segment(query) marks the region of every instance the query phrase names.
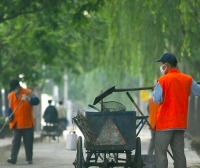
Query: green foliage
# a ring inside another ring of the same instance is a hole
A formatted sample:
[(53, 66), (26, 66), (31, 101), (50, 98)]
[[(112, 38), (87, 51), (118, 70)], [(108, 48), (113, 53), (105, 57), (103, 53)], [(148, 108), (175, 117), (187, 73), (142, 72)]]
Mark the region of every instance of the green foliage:
[[(79, 20), (79, 25), (84, 25), (84, 17), (85, 18), (82, 12), (86, 10), (91, 11), (96, 10), (101, 5), (103, 1), (95, 1), (91, 0), (78, 2), (69, 0), (61, 1), (45, 1), (37, 0), (35, 1), (29, 0), (25, 2), (20, 0), (10, 1), (2, 0), (0, 7), (0, 23), (1, 28), (0, 33), (0, 48), (1, 54), (0, 56), (1, 60), (0, 67), (3, 72), (1, 75), (1, 85), (7, 88), (7, 85), (3, 85), (13, 78), (18, 77), (20, 73), (24, 76), (23, 79), (25, 81), (33, 87), (39, 82), (44, 83), (44, 78), (52, 78), (56, 81), (66, 67), (71, 71), (77, 73), (83, 72), (83, 67), (80, 63), (81, 59), (78, 47), (81, 44), (77, 41), (80, 37), (80, 33), (72, 28), (76, 26), (76, 17), (83, 18), (83, 19)], [(46, 72), (44, 73), (42, 68), (46, 64)], [(60, 71), (60, 73), (51, 73), (55, 71)]]
[[(8, 81), (22, 73), (23, 79), (32, 88), (38, 85), (43, 85), (46, 79), (50, 79), (57, 85), (62, 86), (63, 80), (63, 75), (65, 71), (70, 75), (70, 97), (74, 100), (78, 98), (80, 102), (85, 95), (85, 101), (90, 102), (93, 93), (101, 88), (111, 87), (113, 84), (122, 87), (134, 87), (132, 82), (140, 76), (143, 79), (141, 83), (135, 82), (139, 85), (150, 86), (154, 84), (156, 78), (160, 76), (159, 65), (153, 61), (158, 58), (165, 52), (172, 52), (177, 56), (182, 70), (192, 75), (198, 80), (200, 73), (199, 64), (200, 60), (199, 53), (199, 39), (200, 33), (199, 13), (200, 0), (191, 1), (183, 0), (178, 1), (170, 0), (107, 0), (59, 0), (55, 1), (47, 0), (14, 0), (12, 1), (2, 0), (0, 6), (0, 68), (1, 72), (0, 77), (0, 86), (8, 89)], [(87, 90), (91, 90), (91, 94), (86, 94)]]

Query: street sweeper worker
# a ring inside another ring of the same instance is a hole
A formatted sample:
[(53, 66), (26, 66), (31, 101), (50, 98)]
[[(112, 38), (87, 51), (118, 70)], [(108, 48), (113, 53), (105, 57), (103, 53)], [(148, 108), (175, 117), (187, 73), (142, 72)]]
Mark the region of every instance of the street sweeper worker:
[(34, 105), (38, 105), (40, 102), (39, 98), (31, 91), (33, 90), (23, 88), (21, 87), (18, 79), (13, 79), (10, 83), (10, 89), (11, 91), (8, 95), (9, 109), (7, 112), (6, 122), (9, 122), (9, 126), (11, 130), (12, 128), (13, 133), (13, 137), (10, 157), (7, 161), (8, 163), (15, 164), (17, 161), (18, 153), (20, 148), (21, 140), (23, 136), (23, 140), (25, 149), (26, 160), (28, 164), (32, 164), (33, 149), (34, 127), (33, 106)]
[(169, 53), (165, 53), (155, 62), (160, 62), (160, 70), (163, 75), (157, 79), (157, 83), (154, 89), (153, 94), (153, 99), (155, 103), (160, 105), (159, 109), (156, 114), (155, 131), (156, 129), (155, 136), (155, 150), (156, 168), (168, 168), (167, 149), (170, 144), (172, 150), (174, 163), (174, 168), (186, 168), (186, 159), (184, 151), (184, 133), (187, 128), (188, 112), (188, 101), (190, 95), (200, 96), (200, 85), (190, 76), (180, 72), (177, 67), (177, 63), (178, 63), (177, 59), (173, 54)]

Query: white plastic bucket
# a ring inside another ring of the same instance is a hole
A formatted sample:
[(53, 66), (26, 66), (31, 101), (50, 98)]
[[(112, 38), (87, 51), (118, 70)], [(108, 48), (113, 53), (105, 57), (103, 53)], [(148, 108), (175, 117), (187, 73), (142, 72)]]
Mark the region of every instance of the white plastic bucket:
[(72, 131), (68, 133), (66, 139), (66, 150), (76, 150), (77, 148), (77, 135), (75, 131)]

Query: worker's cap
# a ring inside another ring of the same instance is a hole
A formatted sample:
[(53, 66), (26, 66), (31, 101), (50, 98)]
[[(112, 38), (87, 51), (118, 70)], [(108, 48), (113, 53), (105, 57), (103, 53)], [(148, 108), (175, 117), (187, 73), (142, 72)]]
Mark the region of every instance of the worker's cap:
[(157, 62), (168, 63), (173, 66), (176, 66), (178, 62), (176, 58), (173, 54), (169, 53), (166, 53), (162, 55), (159, 59), (155, 60)]
[(10, 91), (14, 91), (15, 90), (18, 85), (19, 87), (19, 80), (17, 79), (13, 79), (12, 81), (11, 79), (10, 86)]

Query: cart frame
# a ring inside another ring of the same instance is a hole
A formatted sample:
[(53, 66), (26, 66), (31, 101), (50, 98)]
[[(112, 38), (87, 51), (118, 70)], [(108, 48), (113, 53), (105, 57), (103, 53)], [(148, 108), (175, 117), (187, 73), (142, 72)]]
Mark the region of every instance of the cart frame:
[[(85, 140), (84, 145), (85, 143), (86, 153), (86, 158), (84, 158), (83, 151), (83, 140), (81, 136), (78, 137), (77, 146), (77, 151), (76, 158), (73, 164), (76, 168), (80, 168), (84, 167), (85, 168), (89, 167), (94, 166), (105, 168), (110, 167), (130, 167), (141, 168), (145, 165), (142, 159), (141, 150), (141, 141), (139, 136), (138, 136), (140, 132), (145, 124), (148, 116), (136, 116), (136, 112), (135, 111), (129, 112), (125, 111), (123, 112), (88, 112), (88, 116), (86, 111), (86, 115), (87, 117), (96, 113), (97, 116), (102, 114), (104, 119), (107, 113), (108, 114), (107, 118), (109, 118), (111, 113), (115, 116), (118, 116), (120, 114), (132, 113), (134, 117), (132, 119), (135, 125), (136, 126), (132, 126), (135, 130), (136, 131), (132, 130), (134, 133), (135, 139), (131, 139), (133, 143), (131, 147), (126, 145), (124, 147), (123, 145), (115, 146), (107, 144), (108, 145), (92, 145)], [(78, 121), (76, 117), (75, 118), (74, 116), (73, 121), (78, 127), (84, 135), (84, 131), (82, 127)], [(133, 150), (135, 150), (135, 154), (133, 156), (132, 154)], [(88, 124), (94, 124), (92, 123), (88, 122), (90, 123)]]
[[(93, 122), (90, 122), (90, 118), (86, 111), (85, 119), (86, 123), (82, 124), (77, 117), (72, 118), (73, 121), (78, 127), (83, 134), (85, 141), (84, 141), (86, 152), (86, 156), (84, 159), (83, 150), (83, 143), (82, 136), (78, 136), (77, 147), (77, 151), (75, 160), (73, 163), (76, 168), (86, 168), (94, 166), (101, 168), (120, 167), (129, 168), (139, 168), (150, 167), (145, 165), (149, 161), (149, 163), (154, 163), (149, 166), (153, 168), (155, 167), (155, 159), (154, 155), (143, 155), (142, 157), (141, 150), (141, 140), (139, 134), (145, 124), (149, 124), (147, 120), (148, 116), (144, 116), (128, 92), (126, 93), (130, 99), (134, 104), (139, 112), (143, 116), (136, 116), (136, 111), (134, 117), (129, 117), (135, 122), (132, 126), (130, 120), (128, 121), (131, 126), (129, 131), (133, 133), (134, 131), (134, 138), (130, 140), (132, 140), (132, 145), (128, 144), (129, 139), (126, 139), (126, 134), (121, 134), (125, 131), (125, 127), (121, 121), (122, 127), (120, 131), (120, 123), (119, 119), (113, 120), (112, 119), (113, 123), (117, 128), (124, 139), (120, 141), (118, 136), (117, 141), (116, 147), (114, 142), (112, 142), (117, 140), (111, 138), (111, 145), (103, 139), (104, 137), (99, 138), (102, 132), (109, 135), (113, 132), (106, 132), (109, 128), (106, 129), (100, 128), (100, 132), (97, 128), (101, 125), (105, 126), (110, 118), (105, 116), (107, 115), (107, 111), (111, 112), (110, 109), (115, 109), (112, 111), (116, 116), (122, 112), (126, 115), (127, 111), (121, 103), (117, 102), (118, 104), (117, 109), (108, 106), (103, 102), (103, 98), (109, 95), (113, 92), (122, 92), (131, 90), (129, 89), (115, 89), (115, 87), (112, 87), (103, 92), (95, 98), (93, 105), (88, 105), (103, 114), (103, 118), (107, 121), (101, 122), (101, 117)], [(101, 110), (99, 110), (94, 106), (92, 106), (100, 102), (101, 104)], [(89, 134), (85, 132), (85, 128), (83, 128), (83, 125), (86, 126), (86, 130), (89, 130)], [(111, 121), (109, 126), (113, 127)], [(90, 141), (91, 138), (94, 141)], [(120, 142), (126, 142), (121, 144)], [(135, 152), (133, 156), (133, 151)], [(101, 124), (98, 124), (99, 121)], [(92, 134), (96, 133), (97, 135)], [(112, 103), (115, 101), (111, 101)]]

